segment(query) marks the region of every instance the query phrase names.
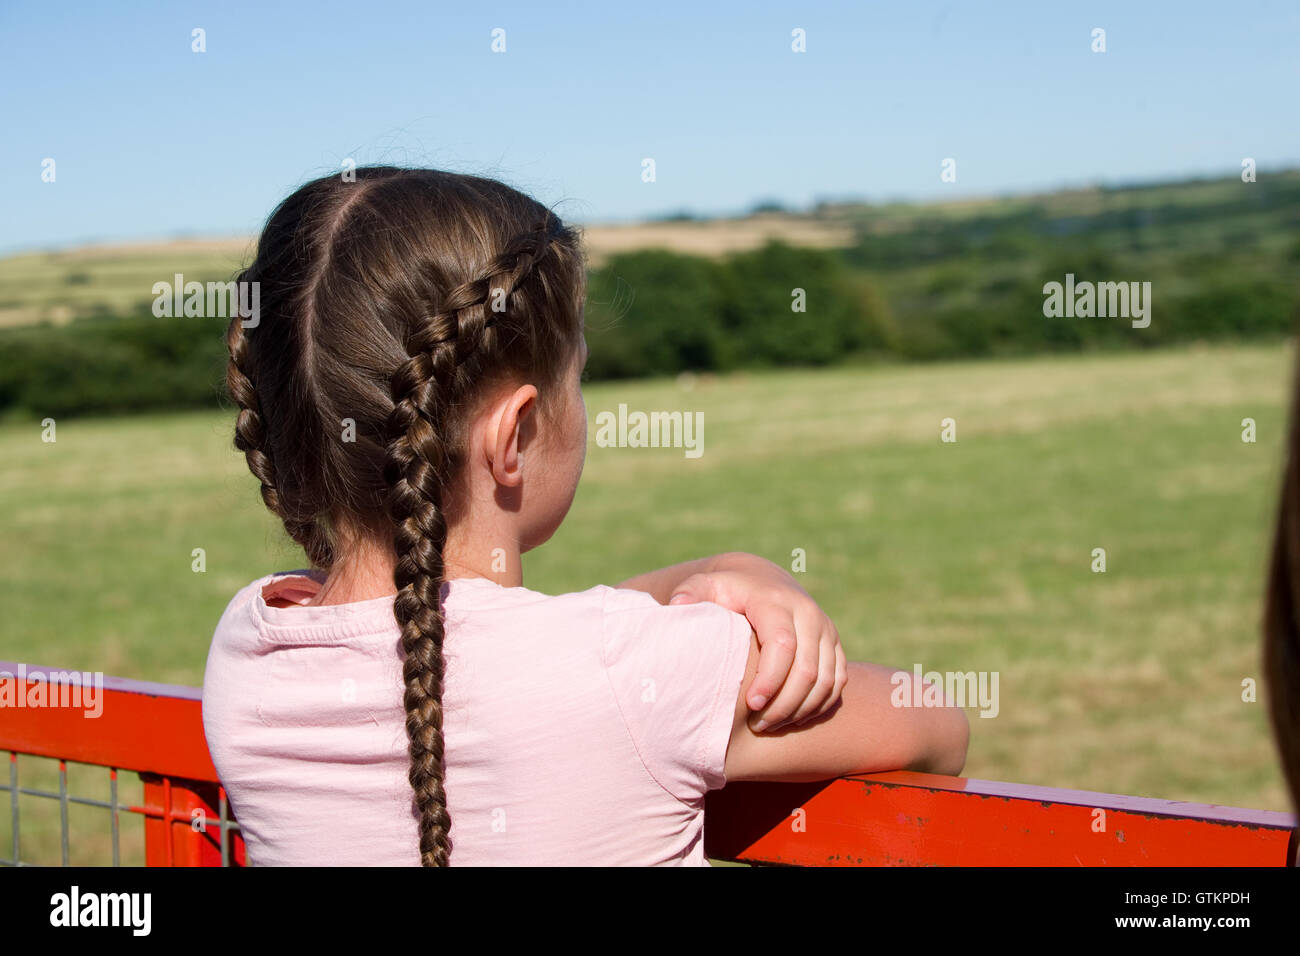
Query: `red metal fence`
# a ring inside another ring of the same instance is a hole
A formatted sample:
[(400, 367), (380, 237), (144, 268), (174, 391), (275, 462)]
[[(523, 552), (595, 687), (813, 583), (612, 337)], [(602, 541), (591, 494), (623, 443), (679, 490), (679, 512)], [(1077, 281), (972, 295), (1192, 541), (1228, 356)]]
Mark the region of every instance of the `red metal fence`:
[[(1290, 814), (904, 772), (852, 776), (816, 783), (736, 783), (709, 794), (706, 805), (706, 852), (711, 858), (758, 864), (814, 865), (1215, 866), (1285, 866), (1295, 862), (1296, 822)], [(115, 865), (117, 861), (122, 813), (142, 819), (147, 865), (215, 866), (247, 864), (244, 846), (209, 757), (202, 728), (199, 690), (105, 677), (101, 714), (89, 720), (79, 708), (0, 708), (0, 750), (9, 752), (8, 785), (12, 846), (0, 849), (0, 864), (23, 865), (19, 797), (59, 801), (62, 861), (67, 864), (71, 840), (67, 811), (72, 806), (93, 806), (108, 813)], [(68, 793), (67, 763), (106, 767), (112, 789), (108, 802)], [(59, 761), (59, 793), (23, 786), (20, 758), (26, 755)], [(118, 771), (140, 774), (144, 797), (142, 804), (118, 803)], [(33, 676), (49, 685), (57, 675), (56, 669), (29, 667), (16, 689), (24, 698)], [(0, 674), (19, 674), (20, 666), (0, 661)]]

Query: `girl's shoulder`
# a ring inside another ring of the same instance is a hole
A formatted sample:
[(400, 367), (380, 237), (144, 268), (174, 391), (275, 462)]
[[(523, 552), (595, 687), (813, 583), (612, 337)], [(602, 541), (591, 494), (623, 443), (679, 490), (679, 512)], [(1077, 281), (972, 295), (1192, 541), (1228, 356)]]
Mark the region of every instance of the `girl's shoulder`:
[(652, 596), (643, 592), (617, 588), (601, 584), (580, 591), (547, 593), (523, 587), (505, 587), (484, 578), (452, 579), (444, 585), (444, 595), (448, 612), (497, 610), (554, 614), (593, 615), (600, 617), (612, 612), (640, 610), (645, 611), (663, 608)]
[(253, 580), (239, 589), (231, 599), (227, 606), (227, 611), (247, 605), (263, 595), (278, 594), (282, 591), (293, 592), (297, 590), (292, 587), (297, 581), (317, 587), (324, 579), (323, 573), (314, 569), (298, 569), (294, 570), (272, 572)]
[(324, 573), (314, 568), (272, 572), (255, 579), (239, 589), (228, 603), (215, 628), (213, 646), (239, 647), (251, 643), (265, 644), (288, 643), (331, 643), (340, 638), (359, 636), (376, 629), (382, 630), (381, 623), (392, 617), (392, 597), (338, 606), (308, 606), (325, 579)]
[(300, 570), (292, 572), (274, 572), (258, 578), (241, 587), (230, 599), (220, 618), (216, 628), (218, 634), (230, 630), (233, 625), (251, 623), (250, 611), (265, 589), (278, 579), (293, 575), (305, 575), (309, 572)]
[(449, 582), (448, 612), (491, 610), (534, 612), (549, 615), (570, 615), (575, 619), (598, 619), (602, 631), (613, 633), (697, 626), (725, 632), (736, 630), (746, 622), (744, 617), (712, 603), (703, 602), (681, 605), (663, 605), (646, 592), (600, 584), (581, 591), (549, 594), (520, 587), (504, 587), (485, 579), (459, 579)]

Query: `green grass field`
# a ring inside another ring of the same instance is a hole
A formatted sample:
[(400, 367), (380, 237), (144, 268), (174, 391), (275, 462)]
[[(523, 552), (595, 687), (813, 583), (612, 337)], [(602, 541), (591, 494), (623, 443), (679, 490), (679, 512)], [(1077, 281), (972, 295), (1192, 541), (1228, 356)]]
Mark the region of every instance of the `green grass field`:
[[(704, 455), (689, 461), (679, 449), (590, 448), (574, 509), (552, 542), (526, 558), (526, 586), (545, 591), (573, 590), (724, 549), (753, 551), (789, 566), (793, 548), (808, 554), (803, 583), (837, 621), (851, 658), (930, 670), (1000, 672), (1000, 714), (984, 720), (974, 710), (967, 776), (1271, 809), (1289, 809), (1267, 726), (1265, 702), (1242, 702), (1242, 680), (1260, 680), (1258, 633), (1262, 581), (1278, 476), (1291, 350), (1251, 346), (971, 363), (758, 374), (698, 380), (688, 389), (671, 380), (589, 386), (589, 419), (624, 402), (632, 409), (704, 412)], [(37, 423), (0, 427), (0, 599), (5, 609), (0, 658), (176, 683), (199, 683), (212, 629), (231, 594), (257, 575), (302, 565), (262, 506), (240, 456), (230, 448), (231, 415), (193, 414), (60, 422), (55, 443), (42, 443)], [(939, 441), (943, 418), (956, 419), (957, 442)], [(1258, 443), (1243, 443), (1241, 420), (1257, 421)], [(1107, 571), (1092, 573), (1092, 549), (1106, 548)], [(206, 573), (190, 570), (194, 548), (206, 549)]]

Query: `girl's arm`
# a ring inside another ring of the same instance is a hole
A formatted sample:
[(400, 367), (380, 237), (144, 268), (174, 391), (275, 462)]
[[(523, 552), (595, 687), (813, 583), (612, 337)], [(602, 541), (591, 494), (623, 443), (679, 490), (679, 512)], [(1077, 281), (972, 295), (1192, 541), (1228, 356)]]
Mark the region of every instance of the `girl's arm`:
[(617, 586), (647, 592), (663, 605), (711, 601), (747, 617), (756, 633), (760, 652), (757, 668), (744, 687), (750, 725), (756, 734), (815, 719), (836, 706), (848, 676), (847, 660), (833, 623), (795, 579), (780, 566), (756, 555), (732, 552), (687, 562), (639, 575)]
[[(813, 781), (855, 773), (908, 770), (951, 775), (959, 775), (965, 765), (969, 736), (969, 723), (961, 707), (894, 707), (894, 668), (873, 664), (853, 662), (848, 665), (848, 679), (838, 708), (822, 718), (769, 735), (755, 735), (746, 723), (749, 714), (743, 693), (738, 697), (725, 764), (726, 780)], [(759, 651), (756, 640), (752, 639), (746, 675), (757, 672)]]
[(675, 588), (693, 575), (710, 573), (717, 570), (728, 570), (745, 563), (743, 559), (757, 557), (736, 553), (727, 553), (685, 562), (637, 575), (615, 586), (621, 589), (630, 589), (648, 593), (661, 604), (669, 604)]

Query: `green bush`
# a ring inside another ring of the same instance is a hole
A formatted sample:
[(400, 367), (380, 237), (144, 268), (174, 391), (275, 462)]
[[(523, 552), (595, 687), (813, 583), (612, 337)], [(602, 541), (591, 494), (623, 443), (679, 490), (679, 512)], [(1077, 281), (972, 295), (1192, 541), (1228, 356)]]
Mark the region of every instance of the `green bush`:
[[(617, 255), (590, 277), (586, 317), (590, 376), (595, 379), (673, 374), (686, 370), (723, 370), (742, 367), (826, 364), (863, 351), (892, 351), (897, 335), (883, 302), (867, 278), (850, 272), (838, 252), (794, 247), (773, 241), (759, 250), (734, 255), (719, 262), (657, 249)], [(802, 289), (804, 311), (793, 311), (795, 289)]]
[[(869, 314), (870, 299), (861, 295), (861, 282), (854, 283), (839, 253), (770, 242), (761, 249), (732, 256), (722, 266), (722, 322), (726, 334), (724, 367), (741, 366), (824, 365), (861, 351), (882, 349), (886, 336), (879, 317)], [(802, 311), (795, 311), (796, 290), (802, 290)]]
[(589, 278), (585, 320), (590, 356), (587, 369), (592, 378), (623, 378), (671, 374), (686, 370), (712, 370), (720, 367), (726, 350), (721, 314), (719, 266), (710, 260), (659, 250), (650, 250), (617, 255)]
[(1235, 280), (1218, 280), (1174, 305), (1175, 330), (1180, 338), (1259, 337), (1265, 335), (1286, 335), (1295, 328), (1297, 299), (1293, 288), (1278, 280), (1257, 279), (1253, 281)]
[(62, 326), (47, 325), (0, 331), (0, 408), (18, 408), (38, 417), (209, 406), (219, 401), (225, 368), (224, 323), (201, 319), (161, 318), (146, 316), (84, 319)]

